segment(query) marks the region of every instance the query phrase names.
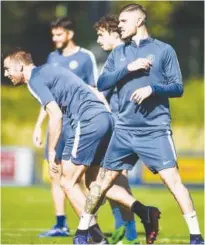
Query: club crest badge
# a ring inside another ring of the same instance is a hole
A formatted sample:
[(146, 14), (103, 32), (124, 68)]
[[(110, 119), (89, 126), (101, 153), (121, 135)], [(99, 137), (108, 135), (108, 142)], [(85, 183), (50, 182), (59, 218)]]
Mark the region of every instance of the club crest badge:
[(152, 54), (149, 55), (145, 58), (149, 59), (153, 64), (155, 60), (155, 56)]
[(76, 60), (72, 60), (69, 64), (69, 68), (72, 70), (76, 69), (78, 66), (78, 62)]

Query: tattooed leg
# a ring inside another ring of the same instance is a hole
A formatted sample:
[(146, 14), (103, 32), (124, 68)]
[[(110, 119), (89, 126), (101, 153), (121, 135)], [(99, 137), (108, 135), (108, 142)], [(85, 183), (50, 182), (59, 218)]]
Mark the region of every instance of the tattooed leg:
[(110, 170), (102, 168), (101, 168), (97, 177), (97, 180), (91, 186), (90, 191), (87, 197), (85, 207), (85, 212), (89, 214), (94, 214), (98, 209), (105, 195), (107, 190), (112, 186), (113, 181), (117, 178), (120, 173), (120, 172)]
[(75, 235), (74, 241), (74, 245), (75, 244), (79, 243), (79, 239), (83, 239), (83, 243), (81, 240), (80, 243), (83, 244), (87, 244), (89, 227), (90, 229), (93, 227), (97, 228), (97, 230), (101, 232), (100, 228), (97, 224), (93, 225), (92, 222), (97, 220), (93, 220), (95, 217), (94, 213), (97, 211), (101, 203), (102, 199), (106, 193), (109, 188), (111, 187), (113, 182), (117, 177), (120, 173), (115, 171), (107, 170), (102, 168), (99, 172), (97, 178), (96, 182), (91, 183), (90, 191), (87, 197), (83, 214), (81, 216), (79, 225)]
[(93, 183), (91, 187), (90, 191), (86, 199), (85, 208), (85, 212), (90, 214), (94, 214), (95, 212), (96, 207), (100, 201), (101, 199), (101, 195), (102, 191), (101, 190), (101, 186), (96, 183)]

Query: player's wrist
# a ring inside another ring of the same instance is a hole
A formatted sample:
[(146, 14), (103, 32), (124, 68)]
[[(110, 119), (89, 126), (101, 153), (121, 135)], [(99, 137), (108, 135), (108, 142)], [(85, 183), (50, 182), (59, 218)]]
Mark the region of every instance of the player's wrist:
[(152, 86), (150, 86), (152, 85), (148, 86), (150, 91), (150, 94), (154, 93), (153, 92)]
[(155, 95), (155, 86), (154, 85), (150, 85), (151, 91), (152, 96), (154, 93)]
[(53, 162), (55, 159), (56, 155), (56, 151), (53, 149), (49, 149), (48, 154), (48, 160)]
[(127, 69), (129, 72), (133, 71), (133, 64), (131, 63), (130, 62), (127, 66)]

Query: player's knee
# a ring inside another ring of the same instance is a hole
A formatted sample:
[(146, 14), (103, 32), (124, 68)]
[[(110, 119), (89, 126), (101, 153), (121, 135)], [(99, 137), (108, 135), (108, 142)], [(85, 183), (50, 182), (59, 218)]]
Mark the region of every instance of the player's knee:
[[(49, 164), (49, 168), (48, 170), (51, 183), (52, 182), (57, 182), (55, 181), (59, 182), (62, 174), (62, 169), (61, 164), (60, 162), (56, 162), (54, 165), (54, 166)], [(55, 165), (55, 169), (54, 167)]]
[(112, 185), (112, 181), (111, 178), (106, 178), (106, 179), (102, 184), (101, 182), (100, 188), (101, 186), (101, 191), (103, 195), (107, 192)]
[(119, 176), (119, 173), (117, 172), (108, 171), (106, 175), (105, 180), (103, 183), (103, 188), (107, 190), (111, 187), (116, 180), (117, 176)]
[(72, 192), (72, 191), (77, 183), (79, 185), (81, 183), (81, 179), (83, 179), (75, 175), (71, 175), (67, 174), (66, 175), (62, 175), (61, 180), (62, 186), (65, 191)]
[(188, 190), (185, 186), (181, 181), (177, 181), (179, 182), (176, 182), (174, 188), (175, 186), (174, 191), (176, 194), (177, 192), (181, 194), (184, 193), (184, 194), (188, 194)]
[(112, 171), (107, 169), (101, 168), (97, 177), (97, 183), (102, 185), (107, 186), (111, 185), (114, 180), (114, 179), (112, 175)]
[(51, 170), (49, 170), (49, 175), (51, 183), (52, 182), (60, 182), (61, 174), (60, 173), (56, 173)]
[(62, 176), (61, 175), (60, 182), (60, 186), (63, 190), (64, 189), (65, 183), (65, 178)]
[(178, 192), (187, 191), (186, 187), (183, 184), (179, 175), (177, 173), (176, 175), (172, 175), (167, 177), (164, 182), (165, 182), (165, 183), (171, 191), (173, 194), (174, 192), (174, 194)]
[(62, 179), (61, 179), (60, 183), (63, 190), (67, 192), (71, 193), (74, 187), (74, 184), (71, 180), (64, 178)]

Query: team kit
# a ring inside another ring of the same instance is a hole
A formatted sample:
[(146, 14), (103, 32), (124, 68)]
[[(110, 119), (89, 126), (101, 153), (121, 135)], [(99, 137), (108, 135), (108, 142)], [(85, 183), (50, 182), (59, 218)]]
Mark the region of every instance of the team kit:
[[(178, 205), (186, 223), (190, 234), (190, 244), (204, 244), (199, 227), (197, 215), (189, 192), (182, 182), (178, 169), (176, 152), (172, 136), (169, 99), (181, 97), (184, 90), (180, 68), (176, 52), (172, 46), (149, 35), (146, 23), (148, 16), (143, 6), (138, 4), (128, 4), (121, 9), (118, 16), (110, 15), (105, 16), (95, 23), (95, 28), (97, 35), (97, 42), (103, 50), (109, 52), (108, 57), (99, 76), (94, 55), (91, 51), (77, 45), (75, 41), (75, 24), (67, 17), (60, 17), (51, 22), (50, 30), (55, 50), (48, 55), (46, 63), (40, 66), (35, 66), (30, 51), (20, 48), (14, 49), (4, 55), (4, 75), (9, 78), (14, 85), (25, 84), (40, 105), (40, 110), (33, 133), (33, 141), (36, 147), (42, 147), (42, 125), (47, 115), (49, 119), (46, 134), (44, 161), (48, 165), (51, 184), (51, 191), (55, 208), (56, 222), (49, 230), (39, 234), (39, 237), (66, 237), (70, 235), (69, 221), (65, 213), (65, 199), (69, 201), (79, 219), (79, 223), (73, 239), (73, 244), (116, 244), (121, 240), (125, 244), (139, 244), (136, 220), (140, 219), (144, 227), (146, 244), (153, 244), (157, 238), (159, 231), (161, 211), (159, 207), (152, 206), (152, 203), (143, 203), (133, 196), (128, 181), (128, 173), (140, 159), (147, 168), (154, 174), (158, 174)], [(98, 224), (97, 211), (106, 200), (110, 203), (115, 224), (114, 231), (109, 241)]]

